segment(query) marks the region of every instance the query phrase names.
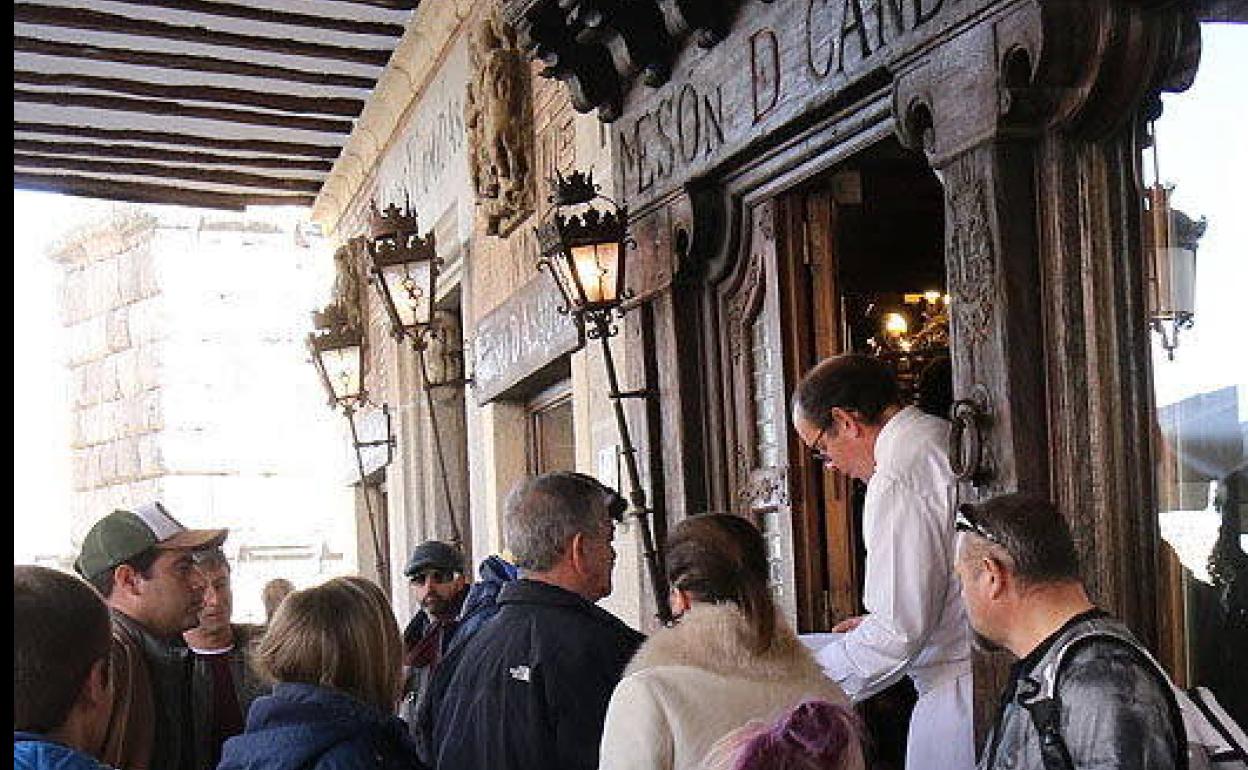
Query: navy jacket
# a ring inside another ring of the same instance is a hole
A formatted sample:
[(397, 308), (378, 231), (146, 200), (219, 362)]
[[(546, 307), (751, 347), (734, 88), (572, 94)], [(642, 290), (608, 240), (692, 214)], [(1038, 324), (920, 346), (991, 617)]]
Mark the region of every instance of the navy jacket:
[(438, 770), (596, 770), (608, 701), (624, 669), (644, 637), (611, 614), (575, 594), (549, 584), (521, 579), (504, 585), (498, 596), (499, 612), (470, 639), (450, 652), (454, 671), (438, 703), (433, 722), (433, 752)]
[(393, 715), (385, 713), (344, 693), (312, 685), (279, 682), (271, 695), (256, 699), (249, 712), (245, 732), (225, 741), (218, 770), (363, 770), (422, 769), (403, 722)]

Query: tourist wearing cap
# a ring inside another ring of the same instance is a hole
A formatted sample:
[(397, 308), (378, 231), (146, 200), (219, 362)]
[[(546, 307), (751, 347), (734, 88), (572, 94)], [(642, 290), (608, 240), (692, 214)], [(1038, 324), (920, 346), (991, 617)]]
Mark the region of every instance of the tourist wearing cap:
[(456, 620), (468, 591), (462, 554), (453, 545), (431, 539), (415, 547), (404, 573), (411, 582), (413, 597), (420, 608), (403, 632), (405, 677), (401, 715), (413, 727), (420, 703), (427, 689), (427, 684), (451, 641), (457, 624)]
[(193, 770), (197, 765), (190, 670), (192, 658), (180, 634), (197, 625), (205, 588), (204, 579), (193, 560), (193, 553), (222, 545), (228, 530), (189, 530), (176, 521), (158, 501), (128, 510), (115, 510), (96, 523), (87, 534), (74, 568), (103, 594), (113, 617), (113, 642), (111, 654), (112, 706), (101, 758), (106, 764), (129, 770)]

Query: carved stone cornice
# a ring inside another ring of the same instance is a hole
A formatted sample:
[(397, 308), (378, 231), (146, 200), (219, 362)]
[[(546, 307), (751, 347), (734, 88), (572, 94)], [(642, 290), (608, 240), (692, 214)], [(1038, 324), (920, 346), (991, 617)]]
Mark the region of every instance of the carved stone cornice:
[(664, 84), (669, 80), (673, 61), (684, 40), (690, 37), (699, 47), (712, 47), (727, 34), (741, 0), (503, 0), (501, 7), (504, 20), (517, 30), (523, 48), (536, 60), (546, 65), (540, 74), (566, 82), (573, 105), (580, 113), (596, 110), (602, 120), (610, 122), (620, 115), (624, 95), (636, 80), (653, 88)]
[(935, 166), (989, 138), (1034, 135), (1055, 128), (1091, 142), (1110, 135), (1154, 99), (1160, 90), (1182, 90), (1191, 84), (1199, 54), (1199, 26), (1191, 12), (1181, 4), (1123, 0), (1030, 0), (1010, 4), (961, 33), (958, 38), (917, 60), (897, 76), (894, 89), (894, 111), (901, 140), (909, 147), (924, 150)]

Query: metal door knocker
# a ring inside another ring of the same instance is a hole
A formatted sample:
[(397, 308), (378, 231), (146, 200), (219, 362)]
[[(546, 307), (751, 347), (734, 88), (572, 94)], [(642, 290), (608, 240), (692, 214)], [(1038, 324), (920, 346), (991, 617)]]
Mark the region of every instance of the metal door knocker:
[(977, 384), (973, 389), (970, 398), (955, 401), (950, 410), (951, 429), (950, 434), (949, 458), (951, 469), (959, 482), (968, 482), (975, 486), (980, 486), (987, 482), (987, 471), (984, 461), (984, 449), (983, 428), (989, 416), (987, 388)]

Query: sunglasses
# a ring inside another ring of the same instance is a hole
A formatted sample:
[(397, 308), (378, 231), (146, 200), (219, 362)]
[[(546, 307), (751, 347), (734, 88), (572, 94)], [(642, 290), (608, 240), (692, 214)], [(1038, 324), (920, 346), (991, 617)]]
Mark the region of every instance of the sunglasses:
[(428, 578), (434, 583), (441, 584), (450, 582), (454, 577), (454, 572), (443, 570), (418, 571), (410, 577), (413, 584), (424, 584)]
[(970, 504), (962, 504), (957, 510), (954, 523), (955, 531), (962, 532), (969, 532), (985, 539), (999, 546), (1003, 545), (998, 537), (985, 528), (983, 524), (976, 518), (974, 511)]

